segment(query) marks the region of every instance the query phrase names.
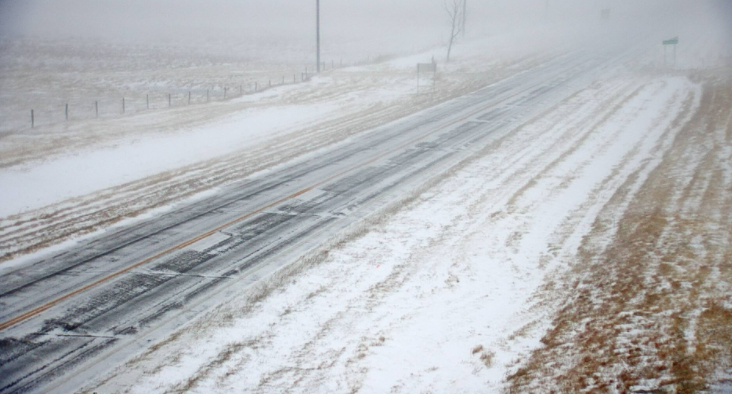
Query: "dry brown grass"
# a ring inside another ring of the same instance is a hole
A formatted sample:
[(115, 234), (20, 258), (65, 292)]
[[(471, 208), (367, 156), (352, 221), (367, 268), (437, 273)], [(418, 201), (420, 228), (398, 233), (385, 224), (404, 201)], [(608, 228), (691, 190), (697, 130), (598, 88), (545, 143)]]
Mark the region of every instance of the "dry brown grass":
[(495, 353), (491, 352), (484, 352), (482, 353), (481, 354), (480, 359), (486, 367), (487, 368), (491, 368), (493, 364), (493, 360), (495, 356)]
[[(732, 190), (724, 174), (730, 172), (722, 152), (732, 147), (732, 74), (727, 69), (726, 76), (707, 76), (700, 108), (681, 130), (658, 166), (631, 200), (609, 247), (598, 250), (592, 237), (602, 237), (607, 226), (599, 220), (579, 251), (580, 263), (574, 270), (566, 301), (556, 314), (552, 327), (542, 339), (543, 345), (508, 378), (509, 392), (628, 392), (642, 390), (657, 392), (693, 393), (707, 389), (718, 378), (716, 374), (732, 365), (732, 241)], [(606, 210), (618, 209), (611, 201)], [(627, 190), (619, 190), (618, 195), (628, 196)]]
[(484, 364), (486, 368), (491, 368), (493, 365), (493, 361), (495, 356), (494, 352), (484, 349), (483, 345), (478, 345), (472, 349), (471, 354), (474, 355), (479, 354), (480, 361)]
[(252, 348), (257, 346), (258, 340), (253, 340), (242, 342), (236, 342), (229, 345), (212, 360), (202, 368), (199, 369), (196, 373), (175, 389), (175, 392), (180, 392), (184, 393), (194, 388), (199, 382), (203, 380), (219, 367), (229, 361), (234, 356), (245, 348)]

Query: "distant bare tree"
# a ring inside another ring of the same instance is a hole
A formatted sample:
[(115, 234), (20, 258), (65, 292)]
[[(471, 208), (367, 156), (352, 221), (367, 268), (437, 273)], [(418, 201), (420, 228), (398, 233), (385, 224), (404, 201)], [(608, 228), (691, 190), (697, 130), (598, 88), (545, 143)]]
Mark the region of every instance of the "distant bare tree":
[(453, 45), (457, 37), (461, 34), (463, 26), (462, 21), (463, 16), (462, 13), (464, 9), (464, 2), (467, 0), (443, 0), (443, 6), (449, 18), (450, 26), (450, 34), (448, 43), (447, 62), (449, 62)]

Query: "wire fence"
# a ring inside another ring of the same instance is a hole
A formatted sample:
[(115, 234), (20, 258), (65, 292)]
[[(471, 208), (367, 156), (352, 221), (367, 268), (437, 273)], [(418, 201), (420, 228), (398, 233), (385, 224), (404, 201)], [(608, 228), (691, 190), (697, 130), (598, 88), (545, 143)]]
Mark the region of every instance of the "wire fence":
[(294, 74), (288, 77), (284, 76), (278, 79), (235, 84), (207, 89), (169, 89), (162, 91), (152, 89), (148, 92), (116, 98), (110, 98), (91, 100), (78, 100), (65, 103), (59, 108), (52, 108), (46, 107), (41, 110), (33, 108), (29, 110), (29, 116), (26, 129), (56, 124), (60, 122), (69, 122), (101, 118), (109, 118), (171, 108), (175, 108), (219, 102), (262, 92), (272, 88), (308, 82), (312, 76), (311, 69), (299, 74)]
[[(316, 66), (306, 66), (299, 73), (274, 79), (262, 79), (261, 77), (254, 81), (220, 84), (215, 85), (210, 88), (193, 87), (185, 88), (167, 88), (151, 87), (146, 91), (129, 93), (115, 97), (102, 94), (95, 99), (57, 99), (43, 100), (36, 105), (32, 105), (24, 117), (21, 113), (10, 114), (6, 112), (0, 134), (21, 132), (40, 127), (67, 124), (77, 121), (97, 119), (107, 119), (173, 108), (221, 102), (249, 95), (260, 93), (269, 89), (287, 85), (292, 85), (308, 82), (316, 72)], [(379, 55), (346, 64), (341, 60), (322, 61), (321, 72), (347, 67), (372, 65), (392, 60), (396, 55)], [(231, 75), (228, 79), (235, 79), (243, 75)]]
[[(315, 72), (315, 66), (307, 66), (299, 73), (274, 79), (270, 79), (227, 84), (206, 89), (200, 88), (162, 89), (150, 88), (146, 93), (133, 93), (120, 97), (109, 97), (90, 100), (69, 100), (61, 105), (41, 106), (29, 109), (27, 121), (24, 127), (21, 123), (12, 128), (17, 131), (21, 131), (41, 127), (83, 120), (112, 118), (159, 110), (220, 102), (263, 92), (273, 88), (288, 85), (294, 85), (310, 81)], [(321, 71), (327, 71), (344, 67), (343, 60), (326, 62), (321, 63)]]

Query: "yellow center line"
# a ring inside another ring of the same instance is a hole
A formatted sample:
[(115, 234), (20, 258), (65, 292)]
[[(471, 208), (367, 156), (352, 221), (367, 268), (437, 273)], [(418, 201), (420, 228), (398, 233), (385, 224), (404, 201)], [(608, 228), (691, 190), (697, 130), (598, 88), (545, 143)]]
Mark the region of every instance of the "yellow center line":
[(221, 230), (286, 201), (293, 199), (346, 174), (371, 164), (397, 151), (424, 139), (436, 133), (446, 129), (494, 106), (501, 102), (508, 100), (523, 93), (532, 88), (528, 88), (501, 100), (494, 101), (487, 105), (447, 124), (436, 128), (421, 136), (408, 141), (388, 151), (359, 164), (335, 174), (321, 181), (252, 211), (211, 230), (184, 242), (154, 255), (86, 285), (4, 322), (0, 324), (0, 331), (5, 330), (43, 312), (64, 301), (101, 284), (172, 252), (186, 247), (210, 236)]

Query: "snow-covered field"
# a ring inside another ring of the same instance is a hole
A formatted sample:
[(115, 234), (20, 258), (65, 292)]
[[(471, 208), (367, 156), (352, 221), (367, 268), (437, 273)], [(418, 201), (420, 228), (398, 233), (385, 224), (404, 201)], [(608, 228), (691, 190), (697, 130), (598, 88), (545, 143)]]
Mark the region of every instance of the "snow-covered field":
[[(228, 98), (253, 93), (256, 83), (259, 90), (282, 84), (283, 76), (287, 85), (302, 81), (303, 73), (313, 73), (310, 43), (266, 40), (261, 39), (182, 43), (178, 41), (142, 43), (123, 43), (86, 41), (78, 38), (49, 40), (0, 38), (0, 134), (29, 132), (31, 125), (31, 109), (35, 115), (35, 126), (50, 131), (65, 130), (65, 105), (69, 104), (69, 122), (76, 122), (96, 118), (118, 118), (142, 112), (153, 112), (168, 109), (168, 93), (173, 107), (188, 107), (188, 92), (192, 93), (190, 105), (203, 105), (208, 101), (223, 101), (226, 88)], [(377, 55), (372, 52), (356, 52), (361, 43), (329, 40), (323, 59), (326, 69), (378, 62), (393, 57), (397, 48), (393, 45), (384, 47), (385, 53)], [(122, 105), (123, 97), (125, 101), (124, 115)]]
[[(69, 104), (69, 122), (94, 119), (97, 113), (101, 118), (118, 118), (123, 116), (122, 99), (125, 98), (125, 117), (138, 112), (159, 111), (168, 107), (168, 93), (172, 93), (171, 104), (178, 107), (188, 105), (188, 91), (192, 92), (191, 103), (197, 105), (205, 104), (208, 89), (211, 101), (221, 101), (227, 86), (229, 97), (238, 95), (241, 87), (246, 92), (252, 90), (255, 81), (263, 88), (271, 78), (278, 83), (285, 74), (292, 83), (292, 75), (304, 71), (304, 64), (270, 62), (249, 56), (250, 51), (217, 51), (195, 50), (190, 47), (159, 44), (129, 45), (73, 40), (53, 40), (45, 41), (10, 39), (0, 42), (0, 85), (3, 89), (0, 93), (0, 133), (24, 133), (30, 130), (31, 124), (30, 110), (34, 110), (36, 126), (51, 131), (63, 130), (65, 121), (65, 105)], [(147, 95), (151, 106), (147, 111)], [(289, 48), (283, 47), (280, 51), (287, 52)]]

